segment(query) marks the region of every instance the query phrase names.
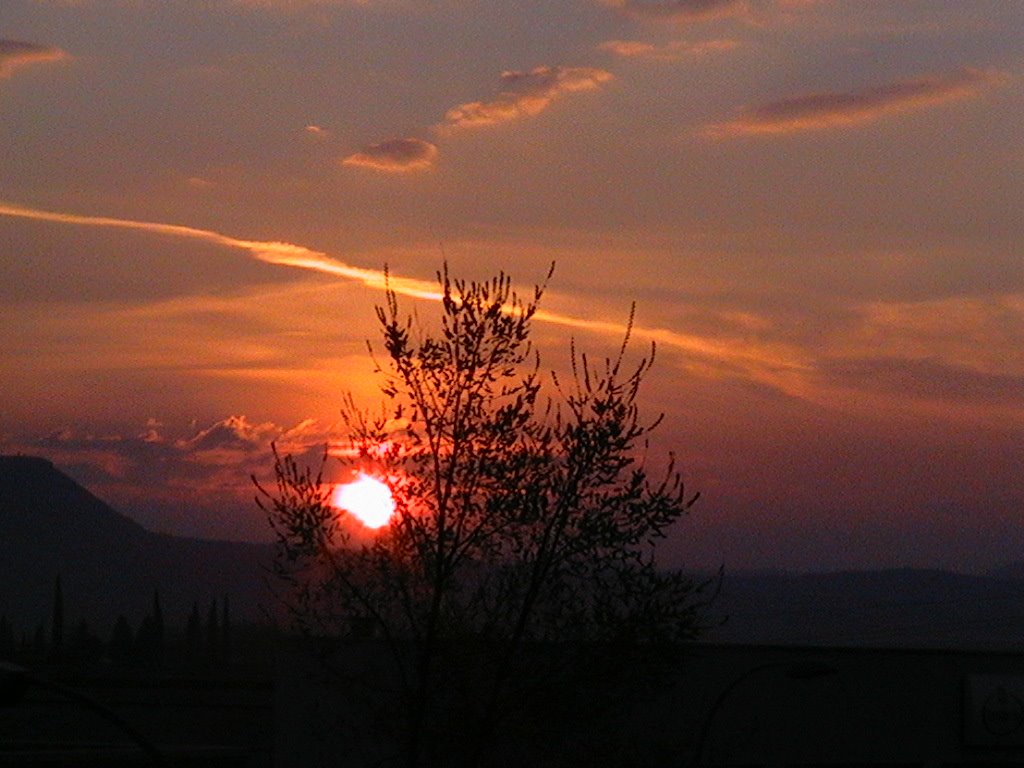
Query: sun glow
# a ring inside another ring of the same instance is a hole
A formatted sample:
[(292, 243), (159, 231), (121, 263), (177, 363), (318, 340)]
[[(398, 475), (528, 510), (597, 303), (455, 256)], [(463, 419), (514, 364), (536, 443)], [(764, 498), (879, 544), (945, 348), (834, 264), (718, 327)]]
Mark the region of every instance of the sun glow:
[(345, 510), (353, 516), (364, 526), (371, 529), (378, 529), (388, 524), (395, 510), (395, 504), (389, 487), (382, 481), (370, 475), (360, 472), (356, 480), (349, 483), (336, 485), (330, 503), (335, 507)]

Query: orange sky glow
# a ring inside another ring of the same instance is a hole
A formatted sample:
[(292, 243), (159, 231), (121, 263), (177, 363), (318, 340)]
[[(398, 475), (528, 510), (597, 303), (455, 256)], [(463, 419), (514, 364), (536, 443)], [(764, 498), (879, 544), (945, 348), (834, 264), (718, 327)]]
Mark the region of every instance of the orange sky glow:
[(666, 417), (647, 453), (653, 459), (672, 451), (701, 501), (666, 545), (667, 560), (700, 566), (808, 568), (931, 566), (978, 572), (1024, 557), (1024, 237), (1023, 58), (1019, 52), (1024, 6), (1006, 2), (844, 3), (837, 0), (558, 0), (525, 8), (497, 1), (193, 0), (135, 5), (105, 0), (5, 0), (0, 39), (0, 334), (0, 451), (43, 454), (148, 528), (187, 535), (267, 539), (270, 533), (253, 502), (249, 472), (270, 473), (269, 442), (308, 458), (340, 442), (338, 408), (345, 391), (370, 408), (380, 401), (365, 341), (373, 343), (385, 279), (428, 326), (438, 307), (435, 274), (445, 261), (456, 277), (486, 279), (503, 270), (525, 294), (557, 264), (532, 330), (545, 368), (566, 371), (570, 338), (593, 358), (616, 353), (635, 301), (631, 356), (657, 346), (657, 360), (640, 398), (645, 413)]

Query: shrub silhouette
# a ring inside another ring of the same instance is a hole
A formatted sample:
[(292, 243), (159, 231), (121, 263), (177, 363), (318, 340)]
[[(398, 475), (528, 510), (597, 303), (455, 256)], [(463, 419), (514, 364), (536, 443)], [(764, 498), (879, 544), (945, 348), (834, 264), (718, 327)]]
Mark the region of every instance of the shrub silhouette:
[(596, 365), (570, 345), (571, 380), (544, 376), (528, 335), (544, 290), (540, 285), (524, 300), (503, 274), (483, 283), (451, 279), (446, 268), (439, 274), (440, 316), (436, 329), (428, 329), (401, 311), (394, 290), (377, 310), (384, 351), (377, 364), (385, 406), (377, 413), (360, 410), (349, 395), (342, 406), (350, 444), (340, 460), (385, 480), (397, 508), (390, 524), (368, 539), (354, 536), (352, 520), (329, 504), (331, 490), (322, 473), (275, 451), (275, 487), (257, 484), (259, 501), (278, 540), (275, 572), (285, 586), (282, 595), (298, 628), (313, 636), (373, 638), (389, 656), (394, 698), (378, 702), (401, 739), (398, 757), (409, 765), (481, 763), (526, 698), (534, 709), (599, 656), (603, 671), (628, 648), (693, 638), (702, 628), (703, 586), (684, 573), (656, 568), (653, 547), (698, 499), (686, 490), (670, 455), (656, 478), (639, 455), (658, 420), (642, 423), (636, 400), (655, 351), (626, 366), (628, 332), (617, 355)]

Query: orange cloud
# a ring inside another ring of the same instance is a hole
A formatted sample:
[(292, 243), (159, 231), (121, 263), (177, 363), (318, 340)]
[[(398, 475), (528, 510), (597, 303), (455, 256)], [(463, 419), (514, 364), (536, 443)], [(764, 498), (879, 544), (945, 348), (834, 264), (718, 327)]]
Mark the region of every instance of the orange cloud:
[(844, 357), (853, 356), (868, 348), (877, 355), (910, 359), (932, 359), (951, 366), (968, 366), (985, 372), (1010, 372), (1024, 377), (1024, 293), (969, 297), (952, 297), (923, 301), (870, 303), (860, 308), (860, 321), (836, 341), (835, 353)]
[(0, 202), (0, 215), (81, 226), (125, 229), (203, 241), (218, 245), (245, 250), (253, 257), (263, 262), (311, 270), (356, 281), (369, 287), (383, 290), (388, 286), (399, 294), (421, 299), (438, 300), (442, 297), (435, 283), (408, 278), (390, 276), (383, 271), (355, 267), (331, 258), (327, 254), (298, 245), (283, 242), (242, 240), (213, 231), (180, 225), (105, 217), (85, 216), (26, 208)]
[(1024, 423), (1024, 293), (948, 297), (915, 301), (879, 301), (861, 305), (849, 316), (857, 320), (836, 328), (829, 336), (827, 347), (815, 360), (815, 371), (808, 376), (825, 401), (851, 409), (892, 408), (902, 412), (911, 407), (946, 420), (961, 418), (1002, 427)]
[(596, 89), (613, 78), (611, 73), (597, 68), (579, 67), (540, 66), (528, 71), (507, 71), (501, 74), (503, 89), (495, 99), (484, 102), (478, 101), (461, 104), (447, 111), (442, 126), (450, 128), (473, 128), (492, 125), (538, 114), (549, 106), (552, 101), (566, 93)]
[[(0, 202), (0, 215), (81, 226), (127, 229), (202, 241), (245, 251), (252, 257), (265, 262), (307, 270), (355, 281), (378, 290), (390, 289), (400, 295), (433, 301), (443, 299), (436, 283), (393, 275), (381, 270), (373, 270), (348, 265), (323, 253), (298, 245), (283, 242), (242, 240), (208, 230), (171, 224), (69, 214), (25, 208)], [(647, 339), (707, 363), (712, 369), (742, 375), (792, 394), (800, 394), (804, 391), (805, 377), (813, 368), (807, 356), (789, 345), (752, 342), (736, 339), (721, 339), (677, 332), (669, 329), (632, 326), (633, 338)], [(627, 325), (618, 322), (551, 312), (542, 310), (533, 315), (536, 321), (621, 338), (627, 331)]]
[(426, 170), (432, 167), (439, 151), (434, 144), (415, 138), (395, 138), (365, 147), (359, 151), (344, 158), (341, 164), (369, 168), (374, 170), (395, 173)]
[(690, 58), (696, 58), (707, 54), (731, 50), (739, 46), (737, 41), (729, 39), (717, 39), (700, 42), (673, 41), (664, 45), (656, 45), (639, 41), (611, 40), (599, 44), (598, 49), (620, 57), (665, 62), (672, 62)]
[(8, 78), (20, 67), (34, 63), (57, 61), (67, 58), (67, 54), (59, 48), (12, 40), (0, 39), (0, 78)]
[(908, 400), (969, 404), (983, 403), (988, 407), (1008, 407), (1020, 414), (1020, 407), (1024, 400), (1024, 375), (995, 371), (978, 370), (970, 366), (945, 362), (930, 357), (917, 359), (909, 358), (876, 356), (864, 358), (827, 360), (820, 367), (821, 375), (828, 384), (837, 385), (860, 392), (878, 392)]
[(742, 0), (671, 0), (667, 2), (652, 2), (648, 0), (601, 0), (604, 4), (615, 8), (627, 15), (637, 18), (686, 23), (698, 22), (739, 15), (746, 10), (746, 2)]
[(890, 114), (914, 110), (976, 95), (984, 88), (1004, 82), (1008, 76), (1000, 71), (963, 68), (941, 75), (924, 77), (856, 91), (816, 93), (784, 99), (745, 109), (733, 120), (705, 127), (704, 134), (713, 138), (727, 138), (749, 135), (775, 135), (848, 126), (873, 121)]
[(339, 6), (369, 6), (372, 0), (234, 0), (235, 4), (255, 9), (282, 11), (301, 11), (309, 8)]

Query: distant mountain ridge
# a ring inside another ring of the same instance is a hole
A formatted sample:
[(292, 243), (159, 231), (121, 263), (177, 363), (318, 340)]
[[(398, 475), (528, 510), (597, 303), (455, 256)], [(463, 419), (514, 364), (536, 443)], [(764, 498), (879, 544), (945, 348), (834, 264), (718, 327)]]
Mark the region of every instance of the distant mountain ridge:
[(194, 602), (204, 609), (213, 600), (228, 597), (233, 615), (240, 620), (256, 620), (275, 606), (265, 583), (265, 568), (273, 557), (270, 545), (184, 538), (151, 532), (111, 508), (43, 458), (27, 456), (0, 456), (0, 615), (6, 615), (15, 626), (31, 627), (50, 616), (54, 580), (60, 575), (69, 622), (84, 618), (102, 631), (121, 613), (137, 621), (151, 605), (154, 590), (158, 590), (168, 620), (181, 624)]
[(1024, 571), (1011, 566), (988, 575), (969, 575), (934, 569), (901, 568), (869, 571), (842, 571), (821, 573), (749, 572), (727, 573), (714, 610), (729, 619), (708, 638), (728, 642), (751, 642), (760, 644), (991, 650), (1024, 650), (1024, 579), (1013, 575)]

